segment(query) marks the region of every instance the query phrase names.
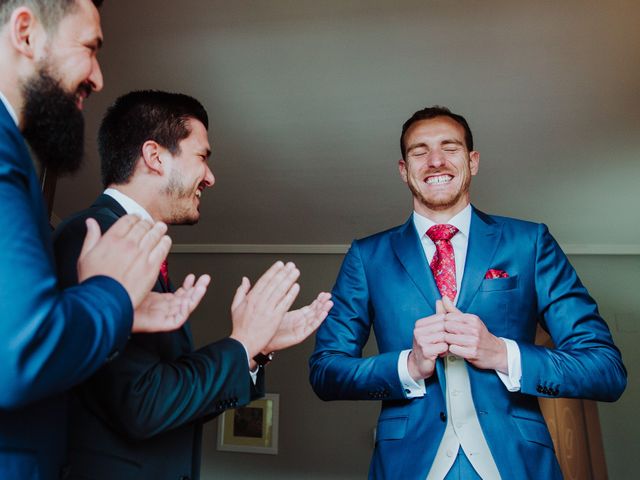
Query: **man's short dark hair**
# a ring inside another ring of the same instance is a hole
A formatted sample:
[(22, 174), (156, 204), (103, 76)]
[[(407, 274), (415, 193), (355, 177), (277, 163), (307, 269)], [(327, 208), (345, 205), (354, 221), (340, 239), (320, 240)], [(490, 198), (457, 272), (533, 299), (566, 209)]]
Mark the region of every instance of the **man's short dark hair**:
[[(55, 30), (61, 19), (74, 10), (77, 6), (77, 0), (0, 0), (0, 27), (6, 24), (9, 20), (12, 12), (17, 8), (24, 5), (32, 9), (47, 30), (50, 31)], [(103, 0), (91, 0), (97, 9), (101, 7)]]
[(400, 139), (400, 143), (402, 158), (406, 160), (406, 154), (405, 135), (408, 129), (415, 123), (423, 120), (427, 120), (439, 117), (447, 117), (452, 119), (463, 127), (465, 134), (465, 143), (468, 151), (473, 151), (473, 136), (469, 126), (466, 120), (463, 116), (453, 113), (446, 107), (436, 105), (431, 107), (427, 107), (416, 112), (403, 124), (402, 131)]
[(103, 186), (128, 183), (132, 176), (137, 162), (142, 154), (142, 146), (147, 141), (152, 140), (167, 149), (174, 155), (180, 155), (179, 142), (190, 135), (189, 119), (199, 120), (208, 130), (208, 115), (202, 104), (192, 97), (182, 94), (146, 90), (132, 92), (118, 98), (105, 114), (100, 127), (98, 137), (98, 148), (101, 160), (101, 170)]

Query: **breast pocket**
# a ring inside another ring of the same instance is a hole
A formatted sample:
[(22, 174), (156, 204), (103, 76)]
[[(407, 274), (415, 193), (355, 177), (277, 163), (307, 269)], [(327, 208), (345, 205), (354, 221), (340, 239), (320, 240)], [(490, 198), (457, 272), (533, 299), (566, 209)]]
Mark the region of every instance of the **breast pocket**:
[(513, 276), (504, 278), (486, 279), (483, 280), (480, 286), (480, 291), (488, 292), (493, 291), (506, 291), (516, 289), (518, 285), (518, 274)]
[(400, 417), (380, 418), (376, 430), (376, 443), (385, 440), (398, 440), (404, 438), (407, 427), (408, 417), (404, 416)]

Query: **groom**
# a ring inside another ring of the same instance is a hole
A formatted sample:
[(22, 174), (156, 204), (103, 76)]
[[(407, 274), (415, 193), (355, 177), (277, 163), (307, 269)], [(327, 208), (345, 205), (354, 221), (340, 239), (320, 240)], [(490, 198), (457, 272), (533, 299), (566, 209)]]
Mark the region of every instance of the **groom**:
[[(310, 381), (318, 396), (325, 400), (383, 400), (369, 478), (559, 479), (563, 478), (536, 397), (568, 397), (616, 401), (626, 387), (626, 371), (604, 320), (567, 259), (545, 225), (485, 214), (470, 204), (469, 186), (479, 167), (479, 153), (473, 149), (473, 136), (466, 120), (444, 107), (430, 107), (416, 112), (402, 127), (399, 173), (413, 195), (413, 213), (405, 224), (353, 243), (344, 261), (333, 291), (334, 308), (317, 333), (316, 348), (310, 360)], [(549, 332), (555, 344), (555, 349), (533, 345), (537, 324)], [(379, 354), (362, 359), (362, 348), (374, 328)]]

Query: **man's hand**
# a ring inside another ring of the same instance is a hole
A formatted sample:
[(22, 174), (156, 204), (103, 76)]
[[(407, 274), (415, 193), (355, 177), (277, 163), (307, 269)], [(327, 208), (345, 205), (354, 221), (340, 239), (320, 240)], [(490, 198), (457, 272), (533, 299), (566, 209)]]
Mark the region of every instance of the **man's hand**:
[(129, 295), (134, 308), (138, 307), (150, 291), (156, 281), (161, 263), (168, 253), (171, 246), (171, 239), (165, 235), (168, 226), (161, 222), (153, 224), (132, 215), (127, 215), (119, 219), (103, 236), (96, 221), (92, 218), (86, 221), (87, 231), (77, 265), (79, 283), (95, 275), (103, 275), (111, 277), (123, 285)]
[(135, 311), (134, 320), (132, 331), (136, 333), (171, 331), (180, 328), (200, 302), (205, 294), (210, 281), (210, 275), (202, 275), (196, 283), (194, 274), (189, 274), (185, 279), (183, 285), (174, 293), (162, 293), (150, 292)]
[(319, 327), (326, 317), (328, 313), (333, 306), (333, 302), (330, 300), (331, 294), (322, 291), (311, 304), (299, 309), (292, 311), (286, 313), (276, 332), (264, 350), (264, 353), (279, 351), (301, 343)]
[(431, 377), (435, 368), (435, 363), (438, 356), (444, 355), (448, 351), (449, 347), (445, 340), (445, 319), (446, 313), (442, 301), (438, 300), (436, 303), (436, 313), (428, 317), (422, 318), (417, 321), (414, 328), (413, 343), (413, 347), (408, 357), (408, 370), (413, 379), (417, 381)]
[(445, 327), (445, 340), (449, 347), (449, 352), (466, 360), (477, 368), (496, 370), (504, 373), (508, 372), (507, 357), (507, 351), (505, 342), (490, 333), (480, 318), (475, 315), (464, 313), (457, 309), (448, 297), (443, 297), (442, 301), (446, 312)]
[(244, 345), (248, 352), (250, 360), (265, 348), (279, 327), (285, 315), (293, 303), (299, 292), (299, 285), (295, 283), (300, 273), (293, 263), (284, 264), (279, 260), (271, 266), (260, 278), (252, 288), (248, 279), (244, 276), (241, 284), (237, 290), (231, 305), (231, 312), (233, 327), (230, 337), (236, 339)]

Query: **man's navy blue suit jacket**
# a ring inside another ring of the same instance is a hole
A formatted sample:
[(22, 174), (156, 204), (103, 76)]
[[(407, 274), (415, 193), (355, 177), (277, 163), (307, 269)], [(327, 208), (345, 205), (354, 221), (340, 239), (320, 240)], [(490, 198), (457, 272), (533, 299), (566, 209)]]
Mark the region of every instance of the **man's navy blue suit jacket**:
[(51, 232), (39, 183), (28, 149), (20, 132), (5, 106), (0, 101), (0, 204), (3, 210), (0, 220), (0, 479), (56, 479), (65, 461), (66, 441), (66, 404), (64, 392), (91, 375), (125, 345), (133, 320), (131, 301), (125, 289), (115, 280), (103, 276), (90, 278), (79, 285), (63, 291), (59, 286), (52, 253)]

